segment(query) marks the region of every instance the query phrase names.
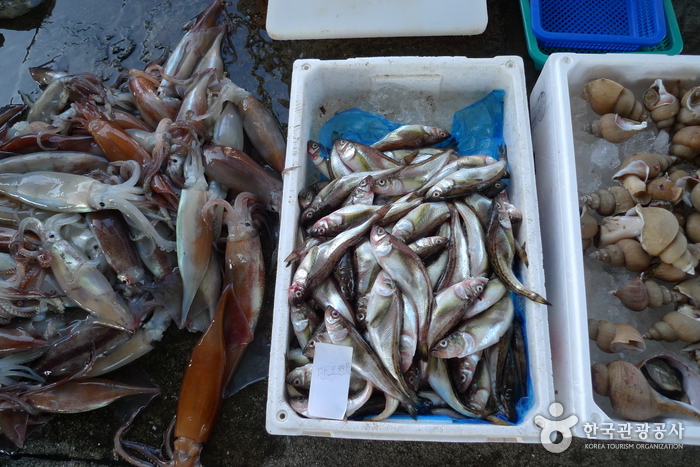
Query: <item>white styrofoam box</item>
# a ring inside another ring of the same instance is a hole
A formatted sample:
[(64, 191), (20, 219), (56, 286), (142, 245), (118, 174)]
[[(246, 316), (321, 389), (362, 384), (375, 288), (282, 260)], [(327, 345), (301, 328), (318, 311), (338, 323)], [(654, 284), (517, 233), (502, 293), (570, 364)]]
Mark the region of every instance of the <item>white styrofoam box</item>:
[(486, 28), (488, 19), (486, 0), (433, 0), (429, 6), (421, 0), (269, 0), (266, 23), (267, 33), (274, 39), (317, 39), (371, 37), (420, 36), (475, 35), (483, 33)]
[[(287, 155), (280, 223), (282, 227), (278, 252), (279, 258), (285, 258), (295, 247), (299, 210), (296, 193), (314, 180), (316, 173), (305, 152), (308, 140), (317, 138), (320, 126), (338, 112), (354, 107), (379, 113), (399, 123), (451, 126), (452, 115), (457, 111), (483, 98), (494, 89), (505, 89), (504, 116), (504, 136), (508, 149), (510, 198), (523, 212), (523, 221), (518, 233), (520, 241), (527, 246), (531, 265), (519, 271), (526, 285), (544, 295), (544, 285), (534, 171), (522, 59), (518, 57), (499, 57), (487, 59), (470, 59), (463, 57), (385, 57), (379, 58), (358, 58), (340, 61), (297, 60), (294, 65), (292, 80)], [(326, 420), (305, 418), (295, 413), (287, 402), (285, 382), (285, 355), (292, 337), (287, 291), (294, 271), (279, 261), (276, 283), (266, 426), (270, 434), (406, 440), (484, 442), (539, 442), (540, 429), (533, 422), (537, 414), (548, 416), (548, 408), (553, 400), (551, 358), (548, 341), (547, 307), (524, 299), (521, 303), (525, 314), (527, 347), (533, 402), (522, 422), (512, 426), (456, 423), (428, 416), (413, 420), (388, 420), (380, 422)]]
[[(648, 130), (640, 132), (606, 156), (604, 149), (611, 144), (585, 133), (582, 126), (597, 117), (581, 97), (585, 83), (595, 78), (610, 78), (631, 89), (639, 99), (656, 78), (679, 80), (683, 83), (698, 83), (700, 79), (700, 56), (667, 56), (655, 54), (578, 54), (558, 53), (550, 56), (530, 96), (531, 125), (536, 167), (548, 300), (553, 304), (549, 318), (556, 400), (564, 406), (564, 416), (576, 415), (579, 421), (573, 428), (574, 436), (621, 440), (620, 431), (628, 423), (612, 410), (608, 399), (592, 392), (591, 364), (623, 359), (635, 364), (654, 354), (669, 352), (684, 360), (679, 350), (685, 344), (647, 341), (647, 350), (641, 353), (604, 354), (588, 336), (587, 317), (631, 324), (643, 333), (673, 306), (636, 313), (625, 309), (610, 293), (635, 276), (631, 273), (599, 263), (582, 252), (579, 221), (579, 197), (587, 192), (614, 185), (610, 177), (616, 166), (610, 163), (613, 156), (616, 162), (635, 151), (664, 152), (669, 148), (661, 139), (653, 140), (658, 131), (651, 121)], [(655, 438), (649, 429), (646, 440), (700, 444), (700, 424), (688, 418), (667, 417), (651, 420), (649, 424), (666, 422), (663, 439)], [(682, 439), (669, 433), (672, 424), (683, 426)], [(644, 431), (633, 421), (631, 437), (638, 440)], [(585, 432), (585, 423), (588, 429), (597, 428), (598, 433)], [(612, 426), (611, 431), (599, 431)]]

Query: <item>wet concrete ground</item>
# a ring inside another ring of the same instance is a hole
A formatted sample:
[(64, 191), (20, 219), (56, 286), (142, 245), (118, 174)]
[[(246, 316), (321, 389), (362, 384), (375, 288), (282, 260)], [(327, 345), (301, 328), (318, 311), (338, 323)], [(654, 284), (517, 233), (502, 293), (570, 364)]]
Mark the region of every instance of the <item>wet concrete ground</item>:
[[(202, 454), (203, 465), (298, 466), (335, 465), (397, 465), (408, 462), (422, 466), (485, 464), (554, 465), (576, 463), (583, 465), (616, 464), (681, 464), (682, 460), (700, 454), (700, 447), (660, 451), (622, 449), (620, 444), (606, 442), (601, 450), (587, 447), (587, 440), (574, 439), (570, 448), (562, 454), (551, 454), (538, 444), (384, 442), (305, 437), (269, 436), (265, 429), (266, 379), (250, 385), (224, 402), (213, 436)], [(208, 4), (208, 0), (185, 2), (152, 0), (94, 1), (48, 0), (35, 15), (18, 20), (0, 22), (1, 104), (19, 101), (18, 90), (36, 97), (38, 91), (26, 69), (51, 61), (54, 68), (97, 73), (110, 82), (120, 72), (131, 67), (139, 69), (161, 53), (160, 45), (175, 45), (182, 35), (181, 26)], [(266, 0), (241, 0), (227, 3), (233, 26), (232, 46), (227, 49), (228, 71), (235, 82), (262, 98), (286, 126), (292, 65), (296, 58), (343, 59), (358, 56), (443, 55), (447, 56), (488, 57), (500, 55), (518, 55), (524, 57), (528, 90), (539, 76), (527, 53), (518, 2), (514, 0), (490, 0), (488, 29), (479, 36), (306, 41), (272, 41), (265, 32)], [(25, 447), (11, 456), (0, 456), (0, 465), (33, 466), (60, 465), (127, 465), (113, 452), (112, 437), (119, 425), (108, 408), (84, 414), (58, 416), (29, 437)], [(147, 408), (127, 438), (158, 446), (176, 407), (179, 382), (197, 336), (171, 328), (155, 351), (143, 358), (140, 364), (164, 392)], [(691, 0), (673, 0), (685, 45), (683, 54), (700, 54), (700, 4)], [(259, 330), (270, 333), (272, 297), (268, 296)]]

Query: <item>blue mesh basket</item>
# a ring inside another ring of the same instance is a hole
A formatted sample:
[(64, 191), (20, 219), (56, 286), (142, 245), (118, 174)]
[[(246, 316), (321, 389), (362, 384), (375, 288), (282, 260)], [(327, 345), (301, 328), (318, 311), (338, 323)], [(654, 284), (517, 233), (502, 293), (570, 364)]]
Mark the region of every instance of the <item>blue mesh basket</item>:
[(547, 47), (606, 50), (611, 51), (634, 51), (642, 47), (652, 47), (657, 45), (666, 37), (666, 25), (663, 0), (531, 0), (532, 30), (541, 46)]

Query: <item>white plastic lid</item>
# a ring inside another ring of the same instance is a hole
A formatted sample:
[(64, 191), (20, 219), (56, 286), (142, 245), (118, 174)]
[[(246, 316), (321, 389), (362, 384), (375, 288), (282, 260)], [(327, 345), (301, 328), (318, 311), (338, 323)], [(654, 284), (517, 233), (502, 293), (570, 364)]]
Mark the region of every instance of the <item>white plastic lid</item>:
[(318, 39), (372, 37), (470, 35), (482, 34), (488, 23), (486, 0), (286, 0), (269, 0), (266, 27), (271, 38), (280, 40), (295, 39)]

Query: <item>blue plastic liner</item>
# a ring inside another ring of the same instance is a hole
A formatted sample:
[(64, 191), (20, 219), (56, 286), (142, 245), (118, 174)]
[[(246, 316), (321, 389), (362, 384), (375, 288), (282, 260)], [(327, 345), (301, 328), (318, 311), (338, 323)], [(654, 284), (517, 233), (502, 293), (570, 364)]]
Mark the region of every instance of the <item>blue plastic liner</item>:
[[(498, 147), (504, 144), (503, 133), (503, 107), (505, 91), (501, 90), (494, 90), (481, 100), (455, 113), (450, 131), (451, 137), (447, 140), (434, 146), (454, 148), (459, 155), (485, 154), (498, 159)], [(369, 145), (373, 144), (384, 136), (403, 125), (376, 114), (353, 108), (336, 114), (323, 125), (319, 132), (318, 143), (327, 148), (331, 148), (333, 143), (337, 139), (344, 139)]]

